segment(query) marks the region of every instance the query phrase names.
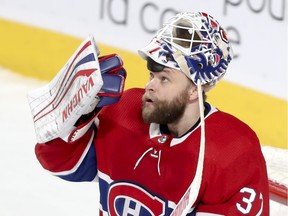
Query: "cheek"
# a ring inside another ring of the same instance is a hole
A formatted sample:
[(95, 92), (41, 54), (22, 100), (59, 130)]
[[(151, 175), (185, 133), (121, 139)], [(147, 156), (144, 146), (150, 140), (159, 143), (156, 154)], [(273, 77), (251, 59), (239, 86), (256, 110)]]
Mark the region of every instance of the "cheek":
[(168, 100), (171, 98), (175, 98), (175, 97), (179, 96), (179, 88), (178, 88), (172, 87), (174, 88), (166, 88), (165, 90), (161, 91), (161, 98)]

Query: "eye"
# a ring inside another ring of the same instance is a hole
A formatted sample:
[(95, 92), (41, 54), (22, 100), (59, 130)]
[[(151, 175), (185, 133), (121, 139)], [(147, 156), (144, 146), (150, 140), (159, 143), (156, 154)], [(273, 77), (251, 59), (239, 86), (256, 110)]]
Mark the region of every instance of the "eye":
[(161, 82), (168, 82), (169, 80), (169, 78), (165, 76), (161, 76), (160, 80), (161, 78)]

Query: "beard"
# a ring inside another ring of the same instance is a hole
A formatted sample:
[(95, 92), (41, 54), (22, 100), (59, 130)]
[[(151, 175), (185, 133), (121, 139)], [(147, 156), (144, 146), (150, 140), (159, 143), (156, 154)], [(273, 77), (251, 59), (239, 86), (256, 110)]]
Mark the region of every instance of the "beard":
[(153, 98), (153, 106), (151, 110), (151, 107), (146, 107), (145, 102), (147, 97), (144, 93), (144, 95), (142, 99), (143, 103), (142, 108), (142, 117), (145, 122), (148, 123), (168, 124), (170, 123), (177, 122), (183, 115), (185, 110), (189, 95), (187, 89), (186, 89), (170, 102), (166, 100), (160, 100), (156, 98)]

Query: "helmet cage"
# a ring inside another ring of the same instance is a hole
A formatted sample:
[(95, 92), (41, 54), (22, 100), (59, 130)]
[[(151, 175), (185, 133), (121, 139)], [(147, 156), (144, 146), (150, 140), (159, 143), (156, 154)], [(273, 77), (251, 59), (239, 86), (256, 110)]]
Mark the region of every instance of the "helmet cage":
[(199, 80), (201, 85), (209, 83), (213, 87), (217, 81), (222, 78), (226, 71), (228, 64), (232, 60), (230, 43), (227, 38), (225, 31), (212, 16), (202, 13), (181, 13), (169, 20), (153, 39), (148, 46), (141, 50), (139, 50), (139, 54), (144, 58), (150, 57), (156, 62), (165, 66), (183, 71), (196, 85)]

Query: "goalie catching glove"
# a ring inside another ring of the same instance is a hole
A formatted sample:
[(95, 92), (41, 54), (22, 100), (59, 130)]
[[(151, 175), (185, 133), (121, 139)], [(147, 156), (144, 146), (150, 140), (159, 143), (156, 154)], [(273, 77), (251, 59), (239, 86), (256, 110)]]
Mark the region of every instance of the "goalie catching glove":
[(61, 69), (51, 82), (44, 86), (31, 92), (27, 95), (30, 108), (33, 118), (34, 126), (38, 143), (45, 143), (59, 137), (66, 141), (73, 141), (72, 137), (75, 141), (75, 133), (79, 134), (84, 133), (93, 122), (91, 118), (86, 124), (75, 127), (75, 124), (80, 117), (93, 111), (95, 107), (100, 108), (107, 105), (115, 103), (119, 100), (123, 92), (126, 75), (121, 58), (115, 54), (104, 56), (98, 58), (99, 50), (92, 36), (83, 41), (83, 42), (70, 58), (63, 68)]

